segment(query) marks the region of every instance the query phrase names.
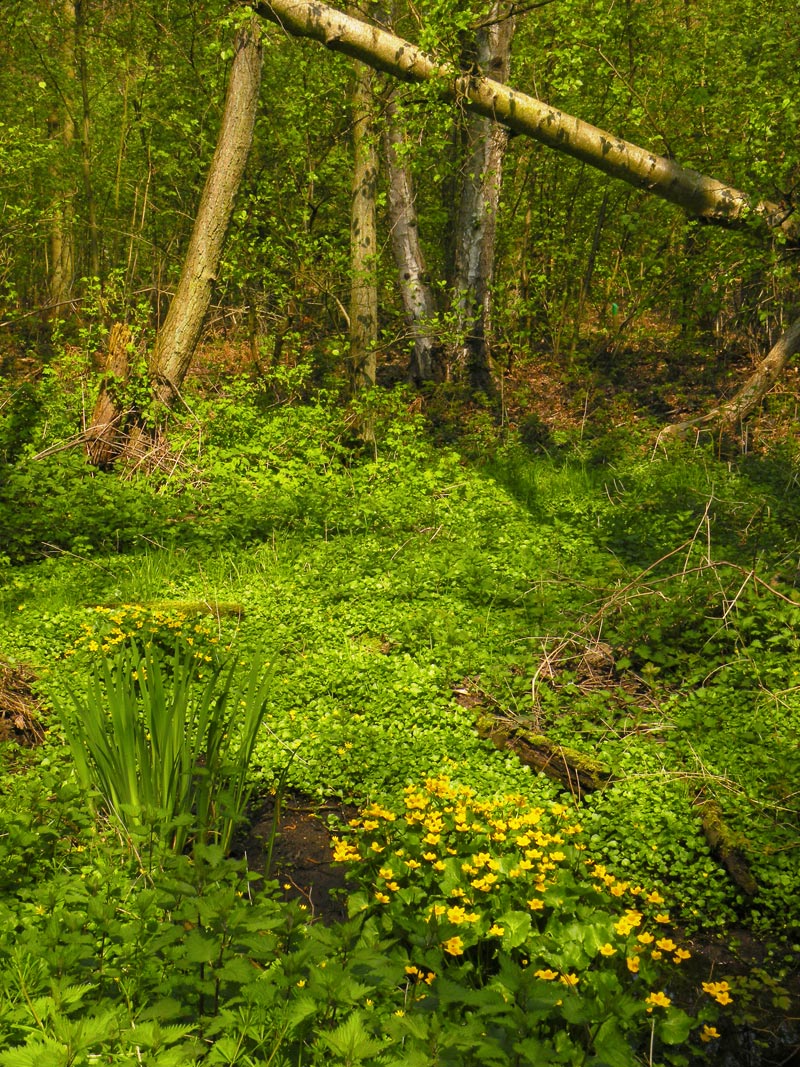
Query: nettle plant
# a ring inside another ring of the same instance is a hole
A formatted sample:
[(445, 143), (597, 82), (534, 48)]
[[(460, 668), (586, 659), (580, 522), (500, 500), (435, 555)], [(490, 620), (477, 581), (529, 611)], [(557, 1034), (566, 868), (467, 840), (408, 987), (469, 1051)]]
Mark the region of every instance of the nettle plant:
[[(587, 856), (581, 828), (564, 805), (533, 806), (520, 794), (487, 801), (447, 779), (428, 779), (423, 788), (408, 787), (402, 806), (371, 804), (335, 842), (335, 859), (346, 864), (359, 889), (350, 896), (350, 913), (376, 915), (386, 933), (398, 938), (407, 948), (409, 988), (403, 1011), (405, 1049), (418, 1055), (446, 1046), (461, 1048), (468, 1061), (482, 1064), (524, 1062), (579, 1064), (598, 1062), (623, 1067), (640, 1062), (637, 1052), (680, 1062), (679, 1049), (694, 1037), (705, 1043), (716, 1039), (717, 1007), (733, 1000), (726, 982), (705, 983), (699, 1011), (692, 1015), (676, 1002), (695, 998), (680, 967), (691, 955), (673, 933), (661, 894), (619, 880)], [(448, 1018), (446, 1034), (436, 1019)]]

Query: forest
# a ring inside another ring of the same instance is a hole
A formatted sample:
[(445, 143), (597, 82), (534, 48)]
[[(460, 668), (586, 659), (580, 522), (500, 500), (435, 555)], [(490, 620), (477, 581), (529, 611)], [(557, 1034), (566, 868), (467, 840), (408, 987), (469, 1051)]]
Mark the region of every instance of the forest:
[(800, 256), (800, 34), (791, 0), (365, 0), (336, 7), (316, 0), (4, 0), (0, 69), (0, 1067), (352, 1067), (691, 1067), (789, 1067), (800, 1062)]

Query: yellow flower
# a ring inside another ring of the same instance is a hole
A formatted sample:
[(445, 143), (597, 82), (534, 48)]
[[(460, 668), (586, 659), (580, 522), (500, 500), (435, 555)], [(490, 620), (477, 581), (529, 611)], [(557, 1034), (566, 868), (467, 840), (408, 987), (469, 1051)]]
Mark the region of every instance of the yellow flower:
[(488, 932), (489, 936), (502, 936), (504, 932), (504, 928), (494, 923)]
[(678, 949), (673, 957), (673, 962), (677, 964), (681, 963), (684, 960), (691, 958), (691, 953), (684, 949)]
[(615, 954), (616, 950), (610, 943), (606, 943), (600, 947), (599, 951), (602, 955), (606, 956), (610, 956)]
[(730, 988), (728, 981), (721, 981), (719, 982), (704, 982), (702, 985), (703, 990), (712, 997), (720, 1004), (724, 1006), (733, 1002), (729, 992)]
[(443, 947), (446, 953), (456, 956), (455, 955), (462, 955), (464, 950), (462, 939), (458, 936), (454, 936), (443, 943)]
[(651, 958), (656, 961), (660, 960), (663, 956), (662, 952), (658, 950), (651, 950)]
[(375, 892), (375, 899), (380, 903), (385, 904), (389, 902), (390, 898), (385, 894), (381, 892)]
[(652, 943), (654, 940), (654, 936), (646, 931), (637, 935), (637, 941), (644, 945)]
[(632, 973), (636, 974), (639, 970), (639, 963), (640, 961), (639, 956), (635, 956), (626, 958), (626, 962), (628, 970)]
[(384, 851), (384, 846), (381, 846), (377, 841), (373, 841), (370, 845), (370, 850), (376, 853), (380, 853)]
[(423, 981), (430, 986), (436, 977), (435, 972), (430, 971), (425, 977)]
[(664, 899), (657, 891), (653, 891), (647, 895), (647, 901), (652, 904), (660, 904), (664, 903)]
[(654, 1006), (669, 1007), (671, 1003), (671, 999), (662, 992), (653, 992), (646, 998), (645, 1003), (649, 1005), (648, 1012), (651, 1012)]
[(543, 980), (550, 981), (559, 977), (558, 972), (548, 969), (547, 970), (542, 969), (535, 971), (535, 976)]
[(423, 853), (423, 858), (427, 861), (432, 863), (438, 859), (438, 854), (431, 852)]
[(578, 984), (579, 980), (579, 976), (569, 973), (561, 974), (559, 980), (564, 984), (570, 986), (574, 986)]
[(388, 879), (392, 879), (394, 875), (393, 869), (389, 866), (385, 866), (379, 869), (379, 874), (381, 878)]
[(531, 910), (542, 910), (544, 907), (544, 901), (540, 899), (533, 898), (526, 901), (528, 906)]
[(333, 840), (333, 859), (337, 862), (350, 862), (359, 860), (361, 857), (357, 848), (345, 841), (335, 838)]
[(412, 965), (413, 966), (405, 966), (404, 970), (407, 975), (414, 976), (419, 976), (421, 973), (417, 967)]
[(667, 913), (658, 913), (654, 918), (655, 921), (662, 924), (669, 923), (671, 919)]
[(701, 1041), (708, 1042), (721, 1036), (714, 1026), (704, 1025), (704, 1026), (700, 1036)]
[(674, 952), (677, 948), (676, 944), (669, 938), (658, 939), (656, 943), (658, 948), (666, 952)]

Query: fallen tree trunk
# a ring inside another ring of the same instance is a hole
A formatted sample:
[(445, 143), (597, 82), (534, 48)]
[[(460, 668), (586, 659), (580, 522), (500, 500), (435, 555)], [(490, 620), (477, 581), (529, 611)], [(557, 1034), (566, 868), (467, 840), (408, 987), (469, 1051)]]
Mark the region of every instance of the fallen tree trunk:
[(747, 193), (660, 156), (489, 78), (461, 73), (439, 62), (409, 42), (385, 30), (345, 14), (317, 0), (260, 0), (253, 9), (295, 36), (314, 39), (326, 46), (408, 82), (436, 82), (443, 99), (456, 101), (466, 109), (499, 122), (516, 133), (523, 134), (625, 182), (676, 204), (692, 215), (718, 225), (745, 227), (751, 221), (761, 226), (782, 232), (791, 240), (800, 240), (800, 218), (787, 208), (765, 200), (754, 200)]
[(660, 431), (659, 440), (685, 436), (690, 432), (698, 433), (706, 429), (721, 429), (735, 432), (741, 422), (749, 416), (773, 386), (791, 358), (800, 351), (800, 319), (798, 319), (781, 337), (738, 392), (727, 402), (700, 417), (671, 425)]
[(611, 780), (611, 771), (599, 761), (587, 755), (552, 741), (543, 735), (521, 729), (500, 721), (491, 714), (478, 717), (476, 727), (481, 737), (488, 738), (498, 749), (513, 751), (523, 763), (557, 781), (578, 798), (587, 793), (602, 789)]
[(748, 896), (754, 896), (758, 891), (758, 886), (753, 877), (746, 859), (742, 851), (742, 841), (725, 823), (718, 802), (708, 799), (695, 802), (701, 822), (704, 835), (712, 853), (727, 871), (732, 881)]

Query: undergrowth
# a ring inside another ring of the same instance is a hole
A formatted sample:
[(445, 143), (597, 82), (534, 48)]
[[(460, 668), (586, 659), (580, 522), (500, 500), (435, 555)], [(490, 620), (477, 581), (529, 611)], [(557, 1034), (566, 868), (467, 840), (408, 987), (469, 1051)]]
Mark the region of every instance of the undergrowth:
[[(44, 400), (26, 395), (31, 423), (2, 408), (0, 651), (35, 668), (45, 702), (63, 709), (105, 660), (141, 648), (160, 661), (176, 649), (199, 675), (229, 658), (237, 678), (260, 666), (267, 644), (274, 671), (248, 783), (260, 791), (288, 786), (320, 799), (335, 796), (396, 815), (384, 848), (410, 856), (415, 829), (399, 819), (405, 788), (447, 780), (483, 805), (513, 793), (522, 809), (562, 804), (581, 823), (583, 855), (612, 880), (601, 908), (591, 870), (574, 853), (566, 891), (547, 890), (546, 928), (520, 898), (481, 923), (477, 942), (450, 928), (420, 956), (422, 896), (395, 878), (393, 859), (359, 868), (350, 923), (332, 931), (311, 923), (210, 845), (176, 856), (140, 821), (123, 829), (87, 800), (60, 745), (66, 723), (51, 711), (49, 740), (25, 774), (10, 756), (1, 798), (5, 826), (0, 901), (4, 922), (0, 1064), (88, 1063), (103, 1055), (119, 1063), (582, 1063), (601, 1025), (607, 1063), (677, 1062), (718, 1026), (688, 991), (647, 972), (648, 988), (637, 985), (610, 930), (614, 901), (636, 888), (669, 902), (670, 945), (744, 926), (768, 941), (768, 975), (780, 1002), (798, 931), (798, 631), (796, 463), (790, 451), (729, 464), (697, 449), (654, 455), (635, 438), (609, 453), (590, 439), (551, 456), (531, 453), (512, 432), (472, 456), (431, 443), (422, 418), (402, 392), (368, 398), (376, 446), (359, 443), (354, 412), (323, 392), (305, 404), (276, 404), (272, 386), (238, 384), (222, 396), (192, 399), (192, 413), (170, 430), (171, 459), (148, 475), (95, 472), (72, 450), (33, 459), (48, 443)], [(477, 736), (476, 710), (597, 758), (611, 770), (609, 785), (587, 796), (573, 795)], [(751, 894), (736, 882), (703, 833), (702, 804), (713, 800), (758, 890)], [(575, 999), (559, 977), (580, 972), (537, 939), (556, 934), (581, 948), (594, 993)], [(515, 1006), (525, 1001), (536, 1024), (528, 1046), (514, 1047)], [(480, 1058), (472, 1060), (448, 1019), (482, 1029)], [(722, 995), (737, 988), (733, 976), (695, 974)], [(511, 848), (498, 839), (486, 851), (506, 874)], [(606, 1026), (594, 997), (624, 1013)], [(59, 433), (69, 424), (67, 400), (60, 400)]]

